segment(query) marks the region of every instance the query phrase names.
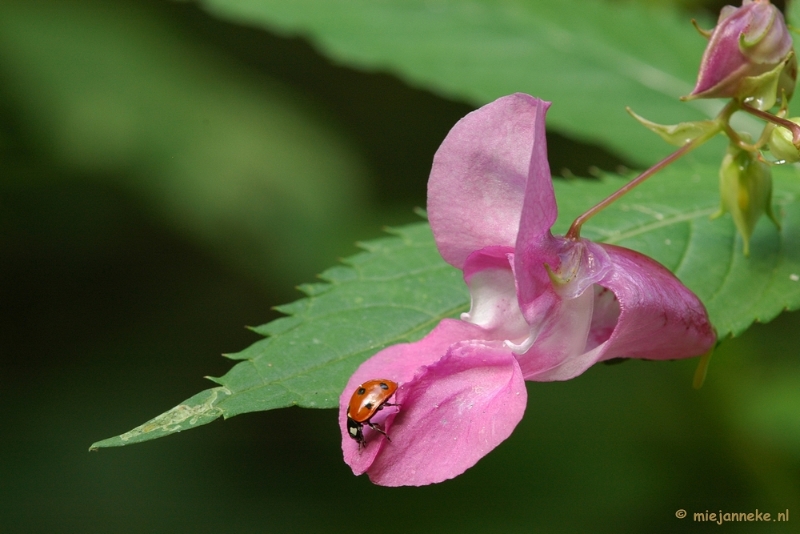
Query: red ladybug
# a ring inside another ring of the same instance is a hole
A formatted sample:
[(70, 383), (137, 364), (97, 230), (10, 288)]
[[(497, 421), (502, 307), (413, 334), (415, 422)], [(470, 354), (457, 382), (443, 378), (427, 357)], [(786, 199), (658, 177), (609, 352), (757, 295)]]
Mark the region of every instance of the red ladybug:
[(370, 421), (373, 416), (385, 406), (399, 406), (388, 401), (398, 388), (398, 384), (388, 379), (374, 379), (363, 383), (357, 387), (350, 400), (347, 411), (347, 427), (350, 437), (358, 442), (359, 449), (367, 444), (363, 434), (363, 425), (365, 424), (384, 435), (389, 440), (388, 435), (379, 427)]

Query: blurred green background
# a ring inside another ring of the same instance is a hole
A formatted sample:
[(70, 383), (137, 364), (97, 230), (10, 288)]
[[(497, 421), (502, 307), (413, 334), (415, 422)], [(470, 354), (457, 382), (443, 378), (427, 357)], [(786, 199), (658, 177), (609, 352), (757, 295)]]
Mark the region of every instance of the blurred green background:
[[(291, 409), (241, 416), (147, 444), (88, 454), (89, 443), (126, 431), (209, 386), (203, 375), (223, 375), (232, 363), (219, 354), (241, 350), (258, 338), (242, 326), (264, 323), (276, 316), (270, 307), (301, 297), (293, 288), (357, 249), (352, 243), (381, 235), (381, 227), (418, 220), (411, 209), (424, 206), (425, 184), (432, 154), (452, 124), (472, 108), (408, 86), (386, 73), (362, 73), (329, 63), (302, 39), (287, 39), (215, 19), (193, 4), (157, 0), (0, 1), (0, 340), (3, 423), (0, 457), (0, 532), (350, 532), (369, 529), (414, 532), (680, 532), (716, 528), (691, 522), (692, 511), (790, 511), (790, 523), (723, 525), (726, 532), (800, 532), (800, 362), (796, 343), (800, 314), (787, 314), (720, 346), (703, 390), (690, 389), (695, 361), (599, 366), (569, 383), (530, 384), (528, 414), (511, 438), (462, 477), (433, 487), (385, 489), (353, 476), (341, 460), (335, 412)], [(553, 134), (549, 137), (552, 169), (584, 175), (591, 164), (611, 170), (625, 161)], [(689, 512), (687, 520), (674, 517), (681, 507)]]

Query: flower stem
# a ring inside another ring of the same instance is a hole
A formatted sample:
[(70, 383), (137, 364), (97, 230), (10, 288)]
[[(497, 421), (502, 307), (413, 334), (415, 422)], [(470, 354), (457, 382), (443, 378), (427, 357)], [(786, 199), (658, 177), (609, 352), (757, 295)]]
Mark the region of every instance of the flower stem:
[(721, 132), (725, 132), (729, 125), (730, 117), (739, 109), (740, 104), (734, 100), (730, 100), (714, 119), (717, 123), (718, 127), (694, 139), (687, 142), (677, 150), (636, 177), (614, 193), (578, 217), (571, 225), (565, 237), (574, 240), (579, 238), (582, 225), (589, 219), (651, 176), (692, 150), (700, 146)]
[(800, 149), (800, 126), (789, 120), (775, 115), (765, 111), (759, 110), (745, 103), (740, 104), (742, 110), (770, 123), (783, 127), (792, 132), (793, 140), (793, 144)]
[(705, 135), (690, 141), (662, 160), (642, 173), (605, 199), (578, 217), (572, 224), (566, 234), (567, 239), (577, 240), (580, 236), (580, 231), (583, 224), (593, 216), (643, 182), (648, 178), (695, 148), (706, 142), (711, 137), (719, 133), (719, 129), (710, 135)]

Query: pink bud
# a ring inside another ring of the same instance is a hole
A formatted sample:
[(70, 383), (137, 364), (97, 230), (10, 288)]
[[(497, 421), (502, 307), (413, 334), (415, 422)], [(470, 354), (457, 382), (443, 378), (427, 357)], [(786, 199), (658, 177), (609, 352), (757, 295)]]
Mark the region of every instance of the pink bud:
[[(744, 0), (741, 7), (726, 6), (722, 9), (718, 23), (712, 32), (701, 62), (697, 84), (692, 93), (684, 99), (705, 98), (734, 98), (745, 101), (757, 96), (762, 85), (778, 85), (770, 91), (774, 97), (780, 98), (783, 91), (790, 97), (793, 91), (796, 69), (791, 61), (793, 55), (792, 40), (781, 12), (767, 0)], [(762, 84), (756, 82), (754, 87), (753, 79), (774, 72), (774, 76), (765, 76)], [(784, 69), (789, 69), (788, 79)]]

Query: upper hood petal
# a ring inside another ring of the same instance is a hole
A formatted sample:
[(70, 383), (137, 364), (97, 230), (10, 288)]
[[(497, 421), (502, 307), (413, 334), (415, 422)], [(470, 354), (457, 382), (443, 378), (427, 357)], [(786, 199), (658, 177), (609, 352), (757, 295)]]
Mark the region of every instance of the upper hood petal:
[(528, 178), (524, 195), (524, 200), (515, 247), (514, 270), (516, 275), (519, 304), (525, 318), (534, 329), (545, 317), (551, 313), (558, 300), (553, 291), (551, 282), (545, 266), (554, 269), (560, 268), (559, 247), (560, 241), (553, 237), (550, 230), (557, 217), (557, 208), (547, 156), (545, 122), (545, 113), (550, 104), (539, 100), (530, 103), (535, 107), (537, 120), (533, 126), (533, 141), (528, 169)]
[[(544, 131), (545, 112), (549, 104), (526, 94), (515, 94), (498, 99), (467, 115), (452, 128), (435, 155), (428, 185), (428, 215), (439, 251), (447, 262), (461, 269), (469, 253), (489, 246), (515, 246), (529, 174), (531, 170), (531, 154), (542, 152), (534, 147), (534, 131), (537, 124)], [(550, 199), (542, 198), (546, 210), (555, 214), (555, 197)], [(547, 166), (545, 147), (544, 158), (537, 158), (537, 166)]]

